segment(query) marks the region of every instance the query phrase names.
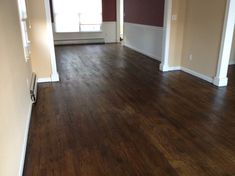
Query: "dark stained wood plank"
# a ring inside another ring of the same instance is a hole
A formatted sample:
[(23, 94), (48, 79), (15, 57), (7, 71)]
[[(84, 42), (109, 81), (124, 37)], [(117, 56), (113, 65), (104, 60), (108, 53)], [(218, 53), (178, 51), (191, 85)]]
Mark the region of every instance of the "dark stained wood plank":
[(138, 176), (175, 176), (179, 175), (196, 176), (235, 176), (235, 67), (231, 66), (229, 70), (229, 86), (225, 88), (218, 88), (206, 82), (180, 71), (165, 73), (158, 71), (159, 62), (151, 59), (141, 54), (117, 44), (103, 45), (60, 46), (56, 47), (57, 62), (61, 80), (58, 84), (39, 84), (38, 101), (33, 108), (32, 118), (27, 151), (24, 174), (26, 176)]

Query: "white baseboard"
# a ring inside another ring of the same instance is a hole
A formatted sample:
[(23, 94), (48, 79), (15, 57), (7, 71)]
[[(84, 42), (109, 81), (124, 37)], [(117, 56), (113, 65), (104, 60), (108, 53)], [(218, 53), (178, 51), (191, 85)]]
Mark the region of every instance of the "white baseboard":
[(169, 69), (167, 65), (162, 63), (161, 63), (159, 67), (159, 70), (163, 72), (168, 72), (168, 68)]
[(215, 77), (213, 81), (213, 84), (219, 87), (222, 87), (227, 86), (228, 82), (228, 78), (227, 77), (225, 78), (219, 78)]
[(145, 51), (137, 48), (128, 44), (124, 43), (124, 47), (125, 46), (140, 53), (149, 57), (155, 59), (159, 61), (161, 61), (161, 58), (159, 57), (157, 57), (151, 54), (146, 53)]
[(117, 41), (117, 23), (115, 21), (112, 21), (108, 22), (103, 22), (102, 27), (102, 32), (104, 39), (105, 43), (116, 43)]
[(181, 70), (192, 75), (202, 79), (208, 82), (213, 83), (213, 78), (210, 77), (197, 72), (187, 68), (183, 67), (181, 67)]
[(168, 71), (178, 71), (182, 70), (180, 66), (177, 66), (173, 67), (168, 67)]
[(182, 71), (181, 66), (169, 67), (168, 65), (164, 64), (161, 63), (159, 69), (163, 72), (176, 71), (180, 71), (181, 69)]
[(38, 78), (37, 83), (45, 83), (54, 82), (58, 82), (59, 80), (59, 74), (57, 73), (53, 74), (52, 73), (51, 77), (42, 78)]
[(46, 77), (48, 78), (38, 78), (37, 82), (40, 83), (45, 83), (52, 82), (51, 77)]
[(27, 145), (28, 139), (28, 135), (30, 126), (30, 122), (31, 118), (32, 108), (33, 104), (31, 103), (30, 102), (30, 106), (29, 108), (27, 120), (26, 124), (26, 128), (24, 133), (23, 148), (21, 155), (21, 158), (19, 171), (18, 176), (22, 176), (23, 174), (25, 160)]
[(54, 72), (51, 76), (51, 81), (54, 82), (59, 82), (59, 75), (57, 71), (55, 74)]
[(235, 60), (231, 60), (229, 63), (229, 65), (235, 65)]
[(53, 31), (54, 41), (55, 45), (77, 44), (84, 44), (103, 43), (113, 43), (117, 42), (116, 29), (117, 31), (116, 22), (117, 21), (111, 21), (109, 22), (103, 22), (102, 25), (102, 31), (98, 32), (81, 32), (63, 33), (56, 33), (55, 30), (55, 26), (53, 23)]
[(204, 80), (210, 83), (214, 83), (214, 79), (210, 77), (197, 72), (187, 68), (179, 66), (173, 67), (169, 67), (166, 65), (160, 64), (160, 70), (164, 72), (173, 71), (180, 71), (180, 70), (194, 76)]

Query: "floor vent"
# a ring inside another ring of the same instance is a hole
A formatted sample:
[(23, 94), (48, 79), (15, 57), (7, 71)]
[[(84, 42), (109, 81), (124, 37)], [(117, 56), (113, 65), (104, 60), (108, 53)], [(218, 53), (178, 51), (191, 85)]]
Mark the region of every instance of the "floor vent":
[(37, 98), (37, 77), (35, 73), (32, 73), (31, 83), (30, 88), (30, 94), (32, 102), (35, 103)]

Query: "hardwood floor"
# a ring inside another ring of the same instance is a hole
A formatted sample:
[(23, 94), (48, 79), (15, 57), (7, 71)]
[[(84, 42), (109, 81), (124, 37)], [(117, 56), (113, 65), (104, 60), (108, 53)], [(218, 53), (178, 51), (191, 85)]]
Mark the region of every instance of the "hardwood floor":
[(229, 74), (230, 80), (228, 88), (217, 88), (206, 82), (180, 71), (176, 72), (163, 73), (158, 71), (159, 63), (147, 57), (122, 46), (115, 44), (111, 45), (99, 45), (65, 46), (56, 47), (57, 61), (61, 82), (51, 84), (40, 84), (38, 92), (38, 102), (33, 108), (24, 174), (26, 176), (156, 176), (235, 176), (235, 66), (230, 67)]

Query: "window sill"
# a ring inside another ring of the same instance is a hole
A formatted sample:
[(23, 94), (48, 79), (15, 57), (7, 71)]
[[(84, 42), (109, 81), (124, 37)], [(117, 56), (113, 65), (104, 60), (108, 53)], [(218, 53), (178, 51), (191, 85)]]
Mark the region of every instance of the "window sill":
[(65, 34), (78, 33), (89, 33), (87, 34), (92, 33), (102, 33), (104, 31), (90, 31), (92, 32), (87, 31), (85, 32), (54, 32), (57, 34)]

